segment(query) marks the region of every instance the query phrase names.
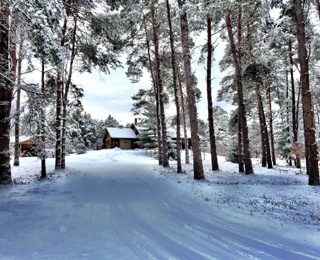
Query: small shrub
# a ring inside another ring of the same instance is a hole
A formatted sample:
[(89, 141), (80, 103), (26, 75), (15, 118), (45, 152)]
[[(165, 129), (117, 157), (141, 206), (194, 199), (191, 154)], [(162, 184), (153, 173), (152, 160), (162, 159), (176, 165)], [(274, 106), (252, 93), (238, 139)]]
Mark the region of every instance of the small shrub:
[(78, 154), (85, 154), (87, 150), (87, 147), (83, 144), (77, 144), (75, 147), (77, 155)]
[(236, 140), (234, 139), (229, 145), (227, 148), (226, 160), (233, 163), (238, 163), (238, 148)]

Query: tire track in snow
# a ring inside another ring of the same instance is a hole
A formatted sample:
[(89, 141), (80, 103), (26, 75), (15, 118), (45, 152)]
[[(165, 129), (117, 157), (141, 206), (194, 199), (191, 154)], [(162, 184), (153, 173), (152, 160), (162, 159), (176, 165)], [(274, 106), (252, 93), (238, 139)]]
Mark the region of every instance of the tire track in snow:
[[(142, 175), (136, 176), (133, 184), (131, 179), (127, 184), (125, 179), (120, 185), (127, 186), (126, 188), (122, 187), (112, 187), (115, 189), (117, 204), (112, 206), (111, 211), (113, 215), (112, 217), (113, 227), (124, 242), (140, 258), (150, 257), (163, 258), (196, 259), (213, 259), (213, 256), (243, 256), (243, 253), (232, 252), (232, 248), (206, 232), (197, 228), (195, 219), (186, 223), (184, 217), (178, 218), (170, 213), (171, 208), (167, 209), (167, 201), (160, 194), (165, 192), (153, 189), (154, 180), (148, 178), (155, 178)], [(141, 194), (131, 194), (130, 198), (136, 198), (137, 201), (130, 201), (133, 203), (128, 203), (130, 200), (127, 195), (129, 187), (134, 185), (139, 185), (141, 189)], [(136, 202), (142, 198), (145, 198), (144, 204), (140, 205)], [(161, 186), (166, 189), (171, 187)]]
[[(158, 197), (155, 198), (154, 191), (150, 186), (149, 179), (152, 178), (152, 182), (158, 180), (153, 180), (154, 176), (147, 176), (144, 174), (137, 176), (135, 173), (134, 180), (127, 179), (117, 183), (117, 186), (112, 187), (112, 199), (114, 202), (111, 208), (113, 226), (118, 235), (131, 250), (135, 252), (138, 257), (146, 257), (167, 258), (200, 259), (206, 258), (211, 259), (210, 254), (206, 254), (197, 248), (203, 243), (198, 243), (196, 239), (189, 229), (185, 229), (185, 226), (183, 222), (174, 223), (171, 219), (166, 218), (160, 211), (158, 205)], [(135, 187), (132, 186), (139, 186), (139, 190)]]
[[(180, 221), (183, 219), (185, 225), (199, 235), (209, 238), (214, 243), (216, 243), (224, 248), (226, 254), (219, 255), (218, 251), (213, 251), (213, 255), (219, 258), (227, 256), (225, 255), (240, 256), (253, 259), (280, 259), (319, 259), (319, 252), (315, 252), (304, 245), (302, 246), (298, 244), (290, 243), (290, 247), (286, 246), (281, 240), (272, 241), (268, 241), (261, 236), (258, 237), (248, 230), (247, 234), (239, 229), (233, 225), (229, 226), (227, 220), (223, 220), (213, 214), (211, 215), (207, 212), (203, 212), (196, 204), (192, 205), (186, 199), (178, 200), (164, 200), (162, 197), (158, 196), (159, 203), (163, 208), (162, 212), (170, 219), (173, 221)], [(192, 210), (187, 212), (185, 209)]]
[(227, 215), (225, 221), (212, 210), (204, 210), (203, 206), (196, 205), (197, 200), (189, 196), (179, 195), (174, 186), (168, 182), (164, 182), (152, 174), (152, 167), (146, 166), (141, 162), (132, 163), (119, 158), (118, 162), (105, 170), (104, 182), (106, 186), (108, 201), (105, 203), (110, 203), (110, 218), (114, 232), (123, 243), (114, 244), (120, 248), (128, 247), (137, 259), (179, 258), (190, 259), (230, 258), (253, 259), (261, 258), (274, 259), (278, 258), (295, 259), (314, 259), (317, 253), (299, 245), (295, 248), (292, 244), (279, 240), (269, 241), (261, 235), (252, 233), (239, 225), (229, 224)]

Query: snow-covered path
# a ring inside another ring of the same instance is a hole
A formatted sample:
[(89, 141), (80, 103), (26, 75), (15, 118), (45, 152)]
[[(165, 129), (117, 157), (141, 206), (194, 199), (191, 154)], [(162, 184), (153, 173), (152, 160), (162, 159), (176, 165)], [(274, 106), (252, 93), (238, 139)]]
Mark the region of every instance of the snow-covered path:
[(70, 167), (82, 167), (79, 172), (72, 171), (67, 177), (58, 178), (38, 184), (0, 188), (0, 259), (173, 259), (316, 259), (320, 257), (320, 249), (314, 245), (303, 242), (303, 239), (289, 238), (278, 232), (274, 233), (263, 224), (259, 226), (256, 221), (247, 225), (231, 216), (224, 216), (215, 208), (178, 189), (174, 183), (153, 173), (157, 162), (148, 157), (137, 157), (133, 152), (121, 157), (122, 150), (114, 153), (102, 152), (89, 160), (73, 161), (69, 160)]

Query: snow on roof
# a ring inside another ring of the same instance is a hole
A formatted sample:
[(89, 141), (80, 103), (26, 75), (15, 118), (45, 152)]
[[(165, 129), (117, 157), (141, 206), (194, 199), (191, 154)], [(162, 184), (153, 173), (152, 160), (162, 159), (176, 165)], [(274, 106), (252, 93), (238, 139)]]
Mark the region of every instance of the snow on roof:
[[(19, 142), (21, 142), (29, 140), (34, 140), (34, 137), (28, 136), (26, 136), (22, 135), (24, 136), (19, 136)], [(15, 137), (14, 135), (10, 135), (10, 142), (13, 143), (15, 142)]]
[(112, 138), (121, 138), (136, 139), (137, 137), (133, 129), (129, 128), (118, 128), (108, 127), (107, 129), (109, 133)]

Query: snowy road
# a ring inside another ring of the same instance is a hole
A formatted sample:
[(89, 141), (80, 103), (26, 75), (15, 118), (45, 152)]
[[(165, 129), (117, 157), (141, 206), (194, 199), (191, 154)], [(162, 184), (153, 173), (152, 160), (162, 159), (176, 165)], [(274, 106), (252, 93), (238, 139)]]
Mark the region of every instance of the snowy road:
[(128, 156), (121, 159), (115, 155), (107, 155), (102, 161), (97, 157), (93, 160), (77, 162), (81, 167), (81, 172), (71, 173), (66, 177), (37, 184), (0, 189), (0, 259), (320, 259), (320, 249), (302, 242), (297, 242), (296, 238), (291, 240), (286, 236), (273, 234), (271, 230), (254, 225), (237, 222), (230, 216), (223, 217), (216, 209), (207, 205), (205, 201), (200, 201), (179, 191), (174, 184), (154, 173), (155, 161), (149, 158), (139, 159)]

